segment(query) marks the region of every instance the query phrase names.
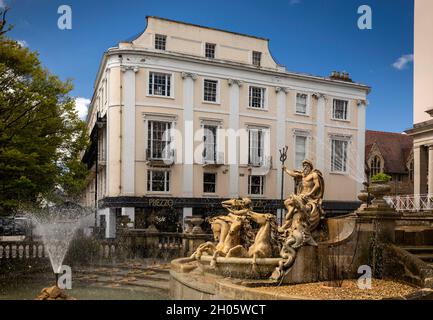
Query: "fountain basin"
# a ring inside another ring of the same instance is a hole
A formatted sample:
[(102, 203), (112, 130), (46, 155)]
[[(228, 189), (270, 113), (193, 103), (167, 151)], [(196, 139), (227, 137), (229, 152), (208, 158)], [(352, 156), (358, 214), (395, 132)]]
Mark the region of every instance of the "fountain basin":
[(215, 267), (210, 265), (213, 256), (202, 255), (197, 262), (200, 270), (204, 272), (233, 278), (246, 279), (266, 279), (270, 277), (272, 273), (278, 265), (280, 260), (279, 258), (260, 258), (256, 259), (256, 264), (253, 268), (253, 258), (218, 257), (216, 261), (217, 262)]

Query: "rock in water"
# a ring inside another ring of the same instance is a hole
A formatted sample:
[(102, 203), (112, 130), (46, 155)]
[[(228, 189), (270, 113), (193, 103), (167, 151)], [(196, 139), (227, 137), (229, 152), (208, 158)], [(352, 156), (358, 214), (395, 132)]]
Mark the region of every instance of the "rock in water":
[(76, 300), (76, 299), (64, 293), (61, 289), (56, 286), (52, 286), (52, 287), (43, 288), (42, 290), (35, 299), (36, 300)]

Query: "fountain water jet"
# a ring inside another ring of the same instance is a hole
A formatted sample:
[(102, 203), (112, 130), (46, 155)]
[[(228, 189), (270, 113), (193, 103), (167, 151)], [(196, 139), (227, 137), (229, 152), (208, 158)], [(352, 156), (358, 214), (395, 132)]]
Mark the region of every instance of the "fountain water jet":
[(78, 228), (83, 225), (84, 218), (92, 214), (92, 210), (81, 206), (71, 201), (66, 201), (60, 205), (54, 205), (36, 209), (25, 210), (25, 215), (34, 221), (37, 227), (36, 231), (42, 238), (45, 249), (48, 254), (52, 268), (56, 278), (56, 286), (62, 265), (71, 242)]

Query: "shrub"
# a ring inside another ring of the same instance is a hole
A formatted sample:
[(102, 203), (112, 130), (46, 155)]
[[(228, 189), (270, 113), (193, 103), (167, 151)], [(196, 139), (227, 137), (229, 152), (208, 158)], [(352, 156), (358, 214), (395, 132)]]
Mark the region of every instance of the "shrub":
[(71, 243), (65, 259), (68, 263), (66, 264), (73, 265), (87, 265), (93, 262), (98, 259), (99, 253), (99, 242), (95, 238), (79, 235), (73, 239)]
[(384, 173), (379, 173), (373, 176), (372, 175), (371, 181), (374, 182), (380, 182), (378, 181), (388, 182), (390, 181), (392, 177), (391, 176)]

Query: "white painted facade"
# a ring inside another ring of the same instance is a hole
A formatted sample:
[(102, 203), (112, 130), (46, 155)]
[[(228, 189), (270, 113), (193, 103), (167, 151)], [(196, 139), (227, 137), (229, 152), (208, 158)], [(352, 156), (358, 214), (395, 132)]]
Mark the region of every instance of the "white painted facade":
[[(369, 87), (361, 84), (321, 77), (291, 73), (275, 63), (268, 49), (268, 40), (149, 16), (146, 29), (136, 40), (122, 43), (106, 52), (101, 62), (95, 83), (95, 90), (87, 120), (89, 131), (94, 128), (97, 113), (106, 120), (105, 164), (99, 168), (98, 178), (105, 188), (99, 188), (98, 199), (124, 199), (128, 197), (153, 198), (212, 198), (221, 199), (247, 196), (258, 199), (280, 199), (281, 169), (278, 150), (287, 145), (289, 150), (286, 166), (294, 169), (296, 152), (294, 137), (298, 134), (307, 135), (305, 150), (298, 150), (298, 156), (303, 152), (324, 174), (326, 185), (325, 200), (340, 201), (355, 201), (364, 178), (365, 112)], [(250, 179), (254, 170), (242, 150), (249, 150), (249, 140), (228, 138), (216, 133), (218, 153), (223, 155), (223, 162), (213, 166), (200, 164), (193, 156), (202, 143), (197, 137), (197, 131), (206, 123), (218, 123), (218, 129), (238, 131), (253, 128), (266, 129), (270, 143), (263, 148), (269, 149), (269, 169), (261, 179)], [(169, 122), (182, 136), (174, 139), (182, 139), (181, 147), (174, 151), (177, 161), (167, 166), (157, 166), (148, 159), (149, 123), (156, 120)], [(343, 138), (346, 152), (344, 169), (339, 172), (331, 171), (331, 163), (335, 157), (330, 147), (334, 137)], [(149, 190), (149, 171), (167, 171), (169, 176), (168, 190), (158, 191)], [(171, 84), (154, 87), (161, 91), (170, 90), (170, 94), (158, 95), (150, 92), (152, 73), (164, 74)], [(216, 98), (213, 102), (204, 100), (204, 80), (216, 80)], [(305, 115), (295, 112), (298, 92), (308, 96)], [(204, 177), (206, 173), (215, 175), (215, 193), (205, 192)], [(345, 101), (344, 119), (333, 118), (336, 99)], [(166, 50), (155, 50), (155, 34), (166, 35)], [(216, 44), (215, 58), (204, 58), (205, 42)], [(134, 207), (118, 204), (123, 215), (128, 215), (134, 222)], [(287, 177), (285, 181), (285, 197), (294, 191), (293, 180)], [(261, 66), (252, 65), (252, 51), (261, 52)], [(82, 201), (92, 206), (92, 181)], [(183, 216), (192, 215), (193, 208), (183, 207)], [(252, 190), (264, 190), (259, 194), (249, 194), (256, 182), (261, 184)], [(106, 221), (113, 218), (109, 211), (102, 209), (101, 214), (106, 215)], [(263, 108), (251, 107), (252, 101), (263, 104)], [(259, 98), (255, 99), (251, 92), (261, 92)], [(112, 235), (112, 227), (106, 229), (107, 235)]]

